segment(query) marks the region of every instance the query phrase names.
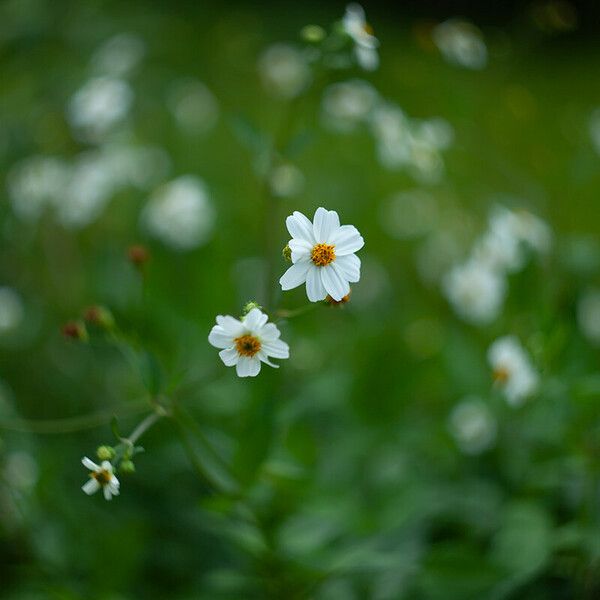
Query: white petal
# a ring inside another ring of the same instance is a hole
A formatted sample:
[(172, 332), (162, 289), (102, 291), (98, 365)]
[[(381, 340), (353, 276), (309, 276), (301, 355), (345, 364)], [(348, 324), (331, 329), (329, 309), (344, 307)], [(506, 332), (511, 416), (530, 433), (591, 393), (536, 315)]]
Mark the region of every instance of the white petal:
[(239, 377), (252, 377), (257, 375), (260, 371), (260, 360), (257, 356), (251, 357), (241, 356), (236, 366), (236, 372)]
[(356, 228), (351, 225), (343, 225), (334, 234), (330, 240), (330, 243), (334, 244), (336, 256), (341, 256), (354, 253), (364, 246), (364, 240)]
[(266, 353), (261, 350), (257, 355), (261, 361), (270, 366), (274, 368), (279, 368), (279, 365), (277, 365), (271, 362), (270, 361)]
[(355, 283), (359, 281), (360, 277), (361, 260), (354, 254), (350, 254), (337, 257), (334, 263), (332, 263), (338, 271), (348, 282)]
[(314, 238), (312, 224), (308, 218), (303, 214), (297, 211), (296, 211), (290, 216), (286, 218), (286, 226), (292, 238), (303, 239), (314, 245), (316, 242)]
[(211, 345), (217, 348), (227, 348), (232, 346), (234, 342), (234, 338), (230, 335), (219, 325), (214, 325), (208, 337), (208, 340)]
[(85, 458), (82, 458), (82, 464), (88, 469), (92, 471), (99, 471), (101, 467), (95, 463), (87, 457), (83, 457)]
[(107, 485), (108, 486), (104, 486), (103, 490), (104, 498), (108, 501), (110, 501), (112, 498), (110, 487)]
[(245, 327), (251, 332), (253, 333), (260, 329), (261, 327), (265, 325), (269, 317), (261, 311), (261, 310), (257, 308), (253, 308), (244, 318), (243, 322)]
[(303, 261), (292, 265), (279, 280), (282, 290), (286, 291), (297, 287), (306, 281), (308, 271), (312, 263), (309, 261)]
[(334, 300), (339, 301), (346, 295), (349, 293), (350, 289), (348, 282), (342, 277), (332, 264), (321, 268), (322, 280), (325, 288), (327, 292)]
[(293, 264), (301, 261), (304, 259), (309, 259), (311, 254), (312, 249), (314, 246), (309, 241), (297, 239), (293, 239), (288, 242), (288, 245), (292, 252), (291, 256)]
[(317, 243), (328, 242), (331, 235), (334, 231), (340, 227), (339, 217), (336, 211), (328, 211), (320, 206), (316, 211), (314, 217), (314, 226), (313, 224), (314, 235)]
[(285, 359), (289, 358), (289, 348), (288, 344), (280, 340), (275, 340), (268, 342), (262, 342), (262, 350), (269, 356), (275, 358)]
[(274, 323), (268, 323), (260, 330), (259, 335), (261, 341), (266, 342), (272, 341), (278, 339), (281, 334), (278, 328)]
[(226, 333), (230, 335), (234, 338), (241, 336), (245, 330), (244, 326), (241, 321), (231, 316), (222, 316), (220, 315), (216, 317), (217, 324), (221, 326)]
[(325, 299), (327, 293), (321, 279), (320, 270), (323, 268), (314, 266), (308, 270), (306, 281), (306, 290), (309, 301), (313, 302), (317, 302)]
[(96, 479), (92, 478), (91, 478), (82, 486), (82, 490), (88, 495), (92, 495), (100, 489), (100, 485)]
[(219, 351), (219, 355), (225, 365), (229, 367), (238, 363), (239, 355), (235, 347), (230, 348)]
[(120, 485), (117, 479), (113, 477), (108, 485), (108, 486), (112, 495), (119, 495), (120, 491)]

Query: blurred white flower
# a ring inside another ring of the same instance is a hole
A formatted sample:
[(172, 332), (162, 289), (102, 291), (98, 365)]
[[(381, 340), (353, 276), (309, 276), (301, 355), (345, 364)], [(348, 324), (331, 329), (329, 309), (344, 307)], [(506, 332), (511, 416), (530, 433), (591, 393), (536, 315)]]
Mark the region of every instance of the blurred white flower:
[(117, 124), (127, 116), (133, 101), (133, 91), (127, 82), (121, 79), (108, 77), (99, 77), (90, 80), (73, 95), (68, 106), (67, 117), (75, 132), (86, 141), (93, 142), (98, 142)]
[(469, 259), (465, 263), (454, 266), (444, 277), (442, 283), (443, 291), (457, 314), (467, 322), (477, 325), (484, 325), (490, 323), (499, 316), (506, 292), (506, 282), (504, 277), (481, 260)]
[(438, 208), (434, 196), (426, 191), (418, 188), (396, 193), (381, 205), (380, 222), (384, 230), (394, 238), (403, 239), (408, 239), (421, 236), (433, 230), (439, 222)]
[(358, 80), (350, 80), (329, 85), (324, 91), (322, 103), (322, 120), (326, 127), (339, 132), (349, 132), (355, 130), (361, 123), (365, 122), (374, 108), (378, 98), (377, 92), (373, 86), (366, 81)]
[(589, 132), (590, 138), (595, 149), (598, 154), (600, 154), (600, 108), (596, 108), (592, 113), (589, 122)]
[(86, 468), (90, 470), (89, 479), (82, 487), (82, 490), (90, 496), (102, 488), (105, 500), (111, 500), (113, 496), (119, 495), (120, 484), (114, 473), (112, 464), (108, 461), (103, 461), (99, 466), (87, 457), (83, 457), (82, 463)]
[(116, 184), (115, 188), (127, 187), (131, 186), (142, 190), (146, 190), (161, 182), (168, 174), (171, 164), (169, 156), (163, 148), (156, 146), (138, 146), (120, 142), (102, 145), (102, 159), (107, 169), (111, 171)]
[(141, 218), (143, 225), (150, 234), (174, 249), (183, 251), (192, 249), (206, 242), (211, 234), (215, 219), (215, 211), (210, 201), (206, 186), (200, 178), (186, 174), (160, 187), (152, 196), (143, 210)]
[(364, 241), (357, 229), (351, 225), (340, 226), (338, 213), (319, 207), (315, 213), (313, 222), (300, 212), (296, 211), (286, 219), (286, 226), (292, 238), (288, 243), (291, 250), (291, 257), (293, 264), (280, 279), (280, 284), (283, 290), (289, 290), (306, 283), (307, 298), (312, 302), (322, 301), (329, 294), (335, 301), (339, 301), (350, 292), (349, 283), (359, 282), (360, 276), (360, 260), (354, 253), (363, 247)]
[(487, 63), (488, 52), (481, 32), (474, 24), (458, 19), (450, 19), (438, 25), (433, 29), (432, 37), (435, 44), (448, 62), (466, 68), (476, 70), (483, 69)]
[(231, 316), (216, 316), (217, 325), (212, 328), (208, 338), (210, 345), (220, 349), (219, 355), (226, 366), (235, 366), (237, 375), (241, 377), (254, 377), (261, 371), (261, 361), (275, 368), (279, 366), (270, 362), (269, 358), (289, 359), (289, 346), (280, 339), (280, 332), (276, 325), (268, 322), (268, 316), (257, 308), (253, 308), (241, 321)]
[(411, 148), (409, 165), (409, 169), (414, 178), (421, 183), (435, 183), (440, 180), (444, 172), (444, 164), (442, 156), (439, 150), (433, 145), (422, 139), (416, 138), (413, 135), (411, 143)]
[(32, 455), (24, 451), (14, 451), (7, 456), (4, 472), (7, 481), (16, 488), (22, 491), (28, 491), (35, 486), (38, 478), (38, 465)]
[(33, 156), (23, 160), (12, 167), (7, 175), (7, 187), (13, 209), (17, 216), (26, 220), (36, 220), (48, 205), (53, 203), (64, 194), (70, 175), (69, 165), (61, 159), (48, 156)]
[(354, 50), (357, 62), (364, 69), (370, 71), (376, 70), (379, 64), (379, 58), (377, 50), (379, 42), (375, 36), (372, 28), (366, 20), (366, 16), (362, 7), (356, 3), (351, 3), (346, 7), (346, 11), (342, 21), (343, 29), (352, 39), (354, 43)]
[(433, 118), (416, 121), (413, 127), (413, 137), (420, 141), (438, 150), (445, 150), (450, 147), (454, 139), (454, 130), (451, 124), (443, 118), (437, 117)]
[(372, 130), (377, 144), (377, 150), (380, 161), (386, 168), (393, 169), (407, 165), (411, 161), (412, 149), (412, 137), (410, 120), (400, 108), (394, 104), (385, 102), (376, 106), (371, 115), (370, 121)]
[(94, 53), (91, 60), (94, 70), (100, 74), (118, 77), (122, 77), (127, 75), (136, 68), (143, 58), (146, 50), (144, 41), (137, 35), (130, 33), (120, 33), (105, 41)]
[(195, 79), (184, 79), (173, 83), (168, 93), (167, 104), (179, 127), (185, 133), (191, 135), (197, 135), (205, 133), (214, 127), (219, 117), (219, 106), (215, 97), (205, 84)]
[(450, 431), (461, 451), (467, 454), (478, 454), (490, 448), (493, 444), (496, 438), (497, 427), (496, 420), (486, 404), (481, 399), (474, 397), (467, 397), (454, 407), (449, 416), (448, 425)]
[(505, 336), (496, 340), (490, 347), (488, 351), (488, 361), (493, 371), (493, 378), (495, 383), (503, 392), (509, 404), (513, 406), (521, 405), (527, 397), (531, 396), (538, 389), (539, 378), (526, 352), (519, 341), (515, 336)]
[(579, 326), (583, 334), (592, 342), (597, 345), (600, 345), (600, 289), (592, 289), (587, 291), (582, 295), (577, 304), (577, 318)]
[(272, 192), (275, 196), (285, 198), (293, 197), (299, 195), (303, 190), (305, 183), (305, 178), (301, 170), (291, 163), (283, 163), (273, 168), (269, 175), (269, 184)]
[(25, 313), (21, 298), (18, 293), (11, 288), (5, 286), (0, 288), (0, 335), (8, 333), (12, 331), (18, 327), (22, 321)]
[(524, 210), (514, 211), (500, 205), (495, 205), (490, 212), (488, 230), (476, 243), (473, 250), (474, 256), (486, 262), (492, 267), (502, 271), (515, 272), (523, 268), (529, 251), (545, 255), (550, 249), (552, 241), (552, 232), (546, 223), (532, 214)]
[(304, 54), (292, 46), (285, 44), (276, 44), (266, 49), (259, 59), (258, 67), (261, 78), (265, 87), (274, 94), (283, 98), (290, 99), (299, 95), (309, 84), (311, 77), (311, 71)]

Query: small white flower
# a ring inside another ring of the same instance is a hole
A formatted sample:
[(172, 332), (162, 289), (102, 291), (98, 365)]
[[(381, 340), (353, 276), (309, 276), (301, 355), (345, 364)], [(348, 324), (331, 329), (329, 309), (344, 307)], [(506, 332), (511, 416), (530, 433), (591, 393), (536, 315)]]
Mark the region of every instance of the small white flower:
[(501, 388), (509, 404), (516, 406), (520, 405), (538, 389), (539, 377), (532, 365), (529, 357), (517, 338), (513, 336), (505, 336), (496, 340), (490, 347), (488, 351), (488, 361), (493, 370), (493, 377), (497, 386)]
[(94, 68), (100, 74), (120, 77), (127, 75), (136, 68), (143, 58), (146, 50), (144, 41), (137, 35), (130, 33), (120, 33), (105, 41), (95, 52), (91, 61)]
[(103, 461), (99, 466), (87, 457), (82, 458), (82, 464), (91, 471), (89, 475), (90, 479), (82, 486), (82, 490), (90, 496), (102, 488), (105, 500), (111, 500), (113, 496), (119, 495), (119, 491), (120, 483), (114, 474), (112, 464), (108, 461)]
[(254, 377), (261, 371), (261, 361), (275, 368), (279, 366), (270, 362), (268, 358), (289, 359), (289, 345), (280, 339), (280, 332), (276, 325), (268, 322), (268, 316), (257, 308), (253, 308), (243, 317), (241, 321), (231, 316), (216, 316), (217, 325), (212, 328), (207, 341), (213, 346), (222, 349), (218, 354), (226, 366), (236, 366), (236, 372), (239, 377)]
[(478, 454), (490, 448), (495, 442), (497, 426), (493, 415), (487, 406), (481, 399), (474, 397), (467, 397), (453, 408), (448, 420), (448, 427), (458, 446), (466, 454)]
[(470, 258), (467, 262), (453, 267), (445, 276), (442, 283), (444, 293), (458, 315), (466, 321), (476, 325), (486, 325), (498, 317), (501, 310), (506, 292), (506, 282), (505, 277), (483, 261)]
[(377, 49), (379, 42), (373, 34), (373, 29), (367, 21), (363, 8), (359, 4), (353, 3), (347, 6), (342, 22), (343, 29), (352, 39), (355, 45), (354, 49), (357, 62), (364, 69), (370, 71), (376, 70), (379, 64), (379, 60)]
[(98, 142), (118, 123), (124, 119), (128, 113), (133, 101), (133, 91), (127, 82), (121, 79), (108, 77), (99, 77), (90, 80), (73, 95), (68, 107), (67, 116), (71, 125), (75, 130), (85, 141)]
[(275, 44), (267, 49), (260, 58), (258, 64), (259, 73), (265, 87), (276, 95), (287, 99), (291, 99), (299, 95), (307, 86), (311, 78), (311, 72), (307, 61), (304, 55), (294, 47), (286, 44)]
[(488, 53), (481, 31), (476, 26), (469, 22), (455, 19), (451, 19), (436, 26), (432, 34), (433, 40), (445, 59), (450, 63), (466, 68), (476, 70), (482, 69), (486, 66)]
[(356, 79), (332, 84), (325, 89), (322, 102), (322, 119), (325, 126), (335, 131), (344, 133), (354, 131), (361, 123), (365, 122), (376, 104), (378, 97), (377, 91), (368, 82)]
[(189, 175), (180, 177), (160, 187), (152, 196), (143, 210), (142, 215), (142, 223), (150, 234), (174, 249), (182, 251), (190, 250), (206, 242), (212, 231), (215, 218), (215, 211), (209, 199), (207, 190), (202, 180), (197, 177)]
[(320, 207), (316, 210), (313, 223), (303, 214), (297, 211), (286, 219), (286, 226), (292, 238), (288, 243), (291, 250), (292, 265), (280, 279), (280, 284), (283, 290), (289, 290), (306, 283), (307, 298), (312, 302), (322, 301), (328, 294), (336, 301), (342, 300), (350, 291), (349, 283), (357, 283), (360, 278), (360, 259), (354, 254), (364, 246), (364, 240), (356, 228), (351, 225), (340, 226), (338, 213)]

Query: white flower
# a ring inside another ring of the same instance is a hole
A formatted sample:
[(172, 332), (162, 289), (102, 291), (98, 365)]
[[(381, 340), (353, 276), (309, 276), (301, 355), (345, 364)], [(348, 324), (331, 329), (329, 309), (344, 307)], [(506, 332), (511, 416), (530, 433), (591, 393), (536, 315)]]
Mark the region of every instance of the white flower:
[(188, 78), (175, 82), (168, 91), (167, 104), (181, 130), (188, 135), (195, 135), (207, 133), (217, 123), (219, 115), (219, 105), (217, 99), (204, 83), (195, 79)]
[(497, 426), (493, 415), (485, 403), (477, 397), (467, 397), (453, 408), (448, 420), (448, 427), (458, 446), (466, 454), (478, 454), (490, 448), (495, 441)]
[(68, 107), (67, 116), (71, 125), (75, 130), (85, 141), (98, 142), (119, 122), (127, 115), (133, 101), (133, 92), (128, 83), (121, 79), (106, 77), (99, 77), (90, 80), (73, 95)]
[(91, 471), (89, 475), (90, 479), (81, 488), (86, 494), (91, 495), (102, 488), (105, 500), (111, 500), (113, 496), (119, 495), (119, 491), (120, 483), (114, 474), (112, 464), (108, 461), (104, 461), (98, 465), (85, 456), (82, 460), (82, 464)]
[(292, 46), (284, 44), (277, 44), (268, 48), (259, 59), (258, 67), (264, 86), (278, 96), (288, 99), (298, 96), (307, 86), (311, 78), (311, 72), (305, 56), (298, 50)]
[(367, 119), (369, 115), (374, 108), (378, 97), (377, 92), (369, 82), (356, 79), (332, 84), (325, 89), (322, 102), (323, 119), (324, 125), (335, 131), (342, 132), (350, 132)]
[(478, 325), (488, 324), (497, 318), (501, 310), (506, 292), (506, 282), (504, 276), (483, 261), (472, 258), (462, 264), (454, 266), (444, 278), (442, 284), (444, 293), (458, 315), (466, 321)]
[(535, 392), (538, 387), (539, 378), (531, 363), (529, 357), (517, 338), (513, 336), (505, 336), (496, 340), (490, 347), (488, 351), (488, 361), (493, 370), (494, 381), (502, 390), (506, 397), (508, 403), (514, 406), (522, 404), (524, 400)]
[(261, 361), (272, 367), (279, 367), (269, 361), (269, 357), (281, 359), (289, 358), (289, 346), (280, 339), (280, 331), (274, 323), (267, 323), (269, 317), (257, 308), (253, 308), (243, 317), (241, 321), (231, 316), (216, 316), (217, 325), (212, 328), (208, 338), (210, 345), (222, 349), (218, 354), (226, 366), (235, 366), (238, 377), (254, 377), (261, 371)]
[(438, 25), (433, 29), (432, 36), (434, 42), (446, 60), (450, 63), (466, 68), (476, 70), (484, 68), (487, 62), (487, 49), (480, 30), (474, 24), (461, 20), (451, 19)]
[(92, 64), (96, 71), (105, 75), (118, 76), (125, 76), (135, 69), (141, 61), (144, 55), (146, 50), (144, 41), (136, 35), (131, 33), (121, 33), (112, 37), (103, 43), (95, 52), (92, 58)]
[(11, 288), (7, 287), (0, 287), (0, 335), (7, 333), (17, 328), (22, 322), (25, 312), (21, 298), (18, 293)]
[(600, 345), (600, 290), (596, 289), (592, 289), (587, 291), (579, 300), (577, 304), (577, 318), (579, 326), (583, 334), (594, 344)]
[(305, 178), (301, 170), (291, 163), (283, 163), (273, 168), (269, 175), (269, 185), (273, 194), (278, 197), (285, 198), (296, 196), (302, 192), (305, 184)]
[(209, 199), (207, 190), (202, 180), (194, 176), (189, 175), (180, 177), (160, 187), (151, 197), (142, 213), (142, 222), (149, 233), (174, 249), (183, 251), (192, 249), (207, 241), (212, 230), (215, 218), (215, 212)]
[(371, 71), (377, 69), (379, 62), (377, 50), (379, 43), (377, 39), (373, 34), (373, 29), (366, 20), (365, 12), (359, 4), (353, 3), (347, 6), (342, 22), (343, 29), (352, 39), (355, 45), (354, 49), (357, 62), (363, 69)]
[(286, 219), (286, 226), (292, 238), (288, 243), (291, 250), (292, 265), (279, 280), (283, 291), (292, 289), (306, 283), (307, 298), (312, 302), (322, 301), (329, 294), (335, 301), (339, 301), (350, 292), (349, 283), (357, 283), (360, 278), (360, 260), (354, 253), (363, 247), (364, 241), (357, 229), (351, 225), (340, 226), (338, 213), (319, 207), (315, 213), (313, 223), (304, 215), (297, 211)]

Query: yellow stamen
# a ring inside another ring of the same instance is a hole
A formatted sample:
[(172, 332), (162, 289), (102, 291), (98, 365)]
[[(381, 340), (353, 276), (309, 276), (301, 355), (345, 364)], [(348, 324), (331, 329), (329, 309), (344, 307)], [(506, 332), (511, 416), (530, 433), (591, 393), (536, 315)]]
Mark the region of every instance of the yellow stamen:
[(105, 469), (104, 469), (90, 473), (90, 477), (94, 479), (102, 486), (108, 485), (111, 479), (111, 473)]
[(245, 356), (252, 357), (259, 352), (261, 348), (261, 344), (259, 339), (251, 335), (247, 334), (242, 336), (235, 339), (236, 349), (241, 356)]
[(493, 378), (494, 382), (498, 384), (502, 384), (506, 383), (509, 377), (509, 371), (504, 367), (497, 367), (493, 372)]
[(363, 31), (369, 35), (373, 35), (374, 34), (374, 30), (372, 26), (368, 23), (365, 22), (363, 26)]
[(329, 265), (330, 263), (334, 261), (336, 257), (335, 252), (335, 246), (330, 244), (323, 243), (319, 243), (314, 246), (312, 250), (311, 257), (312, 262), (317, 266), (321, 267)]

